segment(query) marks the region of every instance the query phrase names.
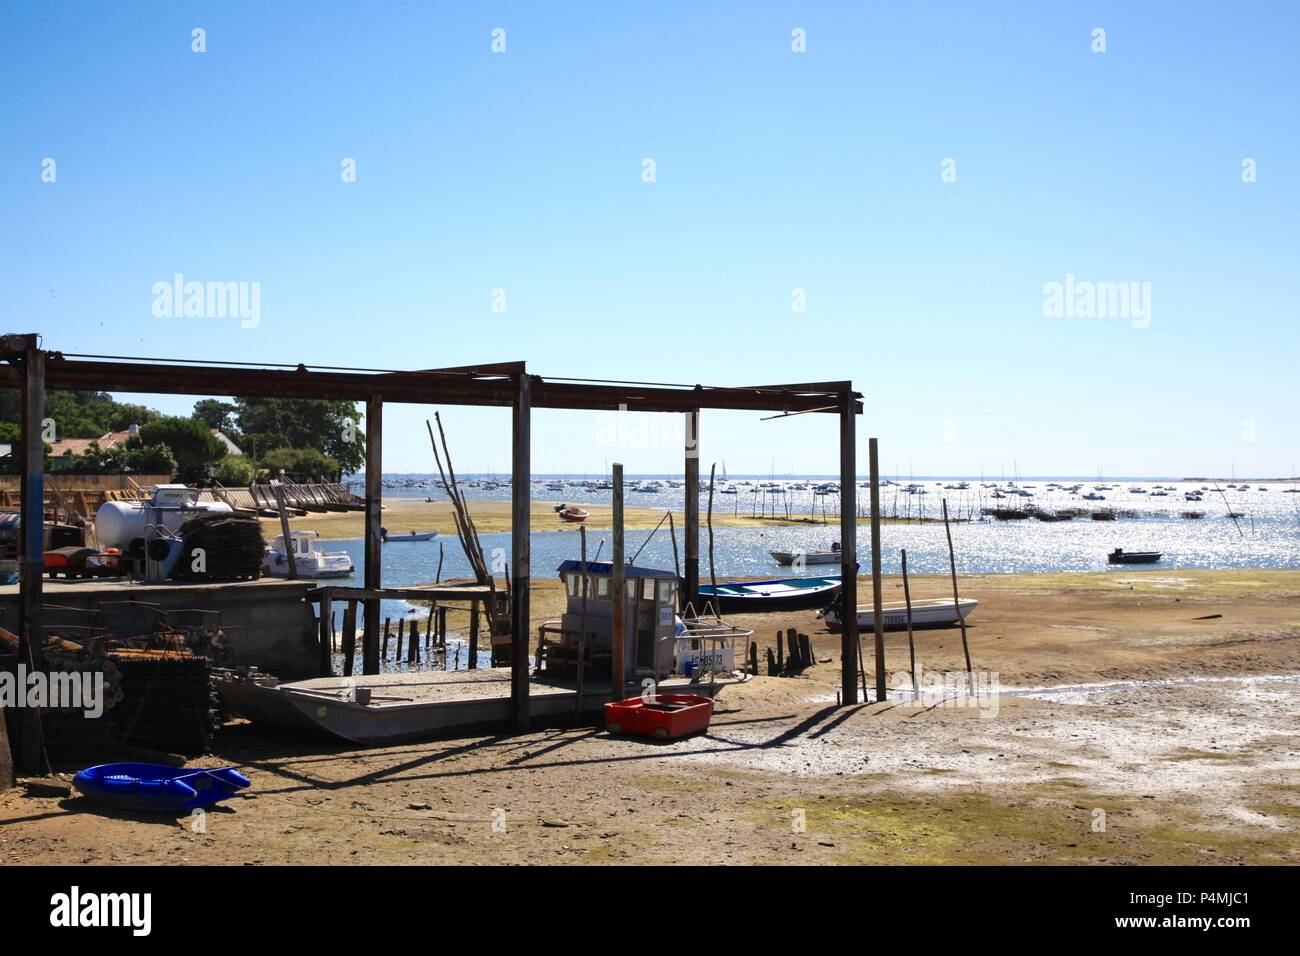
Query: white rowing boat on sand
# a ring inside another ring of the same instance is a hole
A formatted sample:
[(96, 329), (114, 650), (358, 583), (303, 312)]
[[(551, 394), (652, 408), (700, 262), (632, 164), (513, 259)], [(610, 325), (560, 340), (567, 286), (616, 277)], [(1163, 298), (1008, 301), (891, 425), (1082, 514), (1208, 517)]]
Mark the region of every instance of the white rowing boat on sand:
[[(955, 605), (951, 599), (930, 599), (911, 602), (912, 629), (927, 629), (951, 626), (966, 618), (978, 605), (978, 601), (973, 599), (962, 599)], [(882, 606), (883, 625), (885, 631), (907, 630), (907, 608), (905, 602), (885, 602)], [(838, 602), (818, 613), (829, 630), (838, 631), (841, 624), (840, 607)], [(871, 604), (858, 607), (858, 625), (860, 631), (874, 630), (874, 612)]]
[(838, 546), (829, 551), (770, 551), (769, 554), (780, 564), (784, 566), (795, 566), (829, 564), (837, 564), (841, 562), (843, 555)]
[(389, 533), (386, 529), (382, 529), (382, 539), (384, 543), (413, 542), (419, 542), (432, 540), (438, 535), (437, 531), (418, 532), (413, 530), (406, 533), (399, 534)]

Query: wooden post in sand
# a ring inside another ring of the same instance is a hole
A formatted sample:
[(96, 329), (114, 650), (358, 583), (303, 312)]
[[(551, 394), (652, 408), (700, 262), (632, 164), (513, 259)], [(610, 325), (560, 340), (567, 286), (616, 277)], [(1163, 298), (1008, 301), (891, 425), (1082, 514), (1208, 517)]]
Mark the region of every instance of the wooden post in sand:
[(966, 624), (960, 610), (960, 604), (955, 566), (955, 555), (949, 522), (946, 498), (942, 500), (944, 523), (950, 557), (950, 568), (953, 591), (954, 609), (960, 624), (964, 654), (968, 678), (968, 688), (971, 696), (975, 696), (975, 685), (971, 660), (969, 649)]
[(919, 700), (919, 687), (917, 671), (913, 627), (912, 607), (910, 599), (910, 591), (908, 578), (906, 549), (903, 549), (901, 553), (902, 574), (906, 608), (906, 617), (912, 682), (914, 698)]
[(680, 588), (681, 576), (681, 572), (678, 549), (673, 516), (671, 510), (667, 514), (674, 560), (674, 572), (678, 579), (679, 589), (678, 599), (679, 610), (684, 610), (685, 604)]
[(471, 602), (470, 617), (470, 624), (468, 644), (467, 669), (472, 670), (476, 669), (476, 662), (479, 630), (480, 624), (480, 603), (476, 600)]
[(357, 604), (355, 600), (349, 600), (344, 608), (343, 623), (342, 648), (344, 659), (344, 676), (352, 676), (354, 669), (355, 635)]
[(333, 637), (332, 618), (333, 614), (330, 592), (327, 588), (321, 594), (319, 618), (319, 656), (318, 663), (320, 676), (333, 676), (332, 669)]
[[(881, 559), (879, 484), (878, 447), (876, 438), (869, 438), (872, 566), (872, 588), (877, 702), (885, 701), (887, 695), (885, 665)], [(851, 608), (846, 616), (856, 621), (856, 609)]]
[(288, 563), (287, 576), (292, 581), (298, 577), (292, 537), (290, 531), (283, 486), (278, 484), (272, 486), (278, 510), (282, 530), (283, 544)]
[[(625, 625), (626, 603), (624, 565), (624, 532), (623, 465), (616, 462), (613, 466), (612, 516), (613, 552), (612, 558), (613, 578), (611, 691), (613, 701), (623, 700), (625, 685)], [(690, 575), (690, 559), (688, 558), (688, 580)], [(688, 491), (687, 500), (689, 506), (690, 496)], [(695, 564), (698, 570), (698, 557)]]
[(0, 794), (16, 785), (12, 755), (9, 744), (4, 710), (0, 710)]

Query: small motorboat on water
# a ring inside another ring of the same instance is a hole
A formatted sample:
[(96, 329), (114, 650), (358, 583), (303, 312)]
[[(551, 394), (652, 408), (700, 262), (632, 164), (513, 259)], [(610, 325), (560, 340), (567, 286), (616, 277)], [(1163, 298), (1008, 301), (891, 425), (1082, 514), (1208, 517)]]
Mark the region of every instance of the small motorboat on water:
[(1112, 564), (1154, 564), (1161, 560), (1163, 552), (1127, 552), (1120, 548), (1117, 548), (1108, 555), (1108, 562)]
[(784, 566), (798, 566), (816, 564), (835, 564), (840, 562), (843, 556), (840, 546), (837, 541), (829, 551), (770, 551), (769, 554), (780, 564)]
[[(317, 547), (319, 532), (307, 530), (290, 531), (296, 572), (299, 578), (314, 579), (349, 577), (355, 570), (350, 555), (345, 552), (325, 552)], [(283, 535), (277, 535), (268, 546), (262, 569), (271, 576), (288, 577), (289, 567)]]
[(554, 507), (555, 511), (562, 521), (573, 523), (578, 523), (585, 522), (589, 516), (589, 512), (579, 507), (562, 503)]
[[(952, 599), (913, 600), (911, 607), (912, 626), (913, 630), (941, 628), (955, 625), (966, 618), (979, 605), (976, 599), (962, 599), (955, 603)], [(907, 630), (907, 602), (885, 602), (882, 606), (883, 630), (888, 631)], [(842, 623), (841, 612), (841, 602), (837, 600), (817, 614), (830, 631), (839, 631)], [(858, 625), (861, 632), (874, 630), (874, 609), (871, 604), (858, 606)]]
[(387, 529), (381, 529), (381, 535), (384, 543), (410, 542), (428, 541), (433, 539), (439, 535), (437, 531), (418, 532), (414, 530), (401, 534), (394, 534), (387, 531)]
[(700, 607), (715, 605), (718, 612), (763, 612), (822, 607), (839, 592), (841, 585), (840, 575), (821, 577), (801, 577), (755, 581), (718, 582), (716, 597), (712, 585), (702, 583), (697, 594)]

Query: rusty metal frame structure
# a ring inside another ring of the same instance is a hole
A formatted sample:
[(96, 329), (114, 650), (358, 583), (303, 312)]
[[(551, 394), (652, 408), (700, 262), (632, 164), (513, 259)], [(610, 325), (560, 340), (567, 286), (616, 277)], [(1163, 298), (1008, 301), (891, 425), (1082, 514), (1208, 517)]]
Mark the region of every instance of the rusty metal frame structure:
[[(695, 596), (699, 585), (699, 413), (702, 409), (840, 415), (842, 573), (845, 608), (856, 608), (856, 458), (854, 417), (862, 412), (861, 394), (847, 381), (744, 387), (686, 386), (543, 377), (528, 373), (524, 361), (410, 371), (68, 354), (42, 350), (39, 334), (0, 335), (0, 387), (22, 391), (23, 426), (20, 653), (29, 654), (33, 635), (38, 634), (42, 594), (43, 453), (42, 428), (45, 390), (88, 390), (113, 392), (345, 400), (367, 403), (365, 590), (380, 589), (380, 507), (382, 496), (382, 408), (385, 403), (491, 406), (512, 408), (512, 696), (517, 730), (528, 727), (530, 429), (532, 408), (679, 413), (686, 415), (685, 480), (686, 550), (684, 592)], [(842, 634), (842, 697), (845, 704), (857, 703), (857, 615), (845, 613)], [(367, 601), (363, 647), (363, 670), (377, 669), (379, 604)]]

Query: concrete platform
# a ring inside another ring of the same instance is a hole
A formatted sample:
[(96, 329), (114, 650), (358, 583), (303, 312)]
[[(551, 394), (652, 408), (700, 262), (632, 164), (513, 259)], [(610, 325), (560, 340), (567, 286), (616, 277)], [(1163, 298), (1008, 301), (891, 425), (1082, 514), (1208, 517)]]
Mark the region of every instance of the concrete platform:
[[(217, 688), (227, 707), (257, 723), (301, 730), (324, 731), (356, 743), (371, 744), (474, 731), (507, 724), (512, 718), (510, 668), (491, 668), (478, 670), (374, 675), (349, 678), (319, 678), (287, 683), (248, 679), (218, 682)], [(539, 721), (574, 713), (577, 689), (572, 681), (534, 677), (529, 682), (530, 717)], [(582, 712), (597, 712), (610, 697), (609, 682), (586, 682), (583, 688)], [(686, 691), (712, 696), (723, 684), (695, 685), (676, 680), (660, 685), (663, 692)]]

